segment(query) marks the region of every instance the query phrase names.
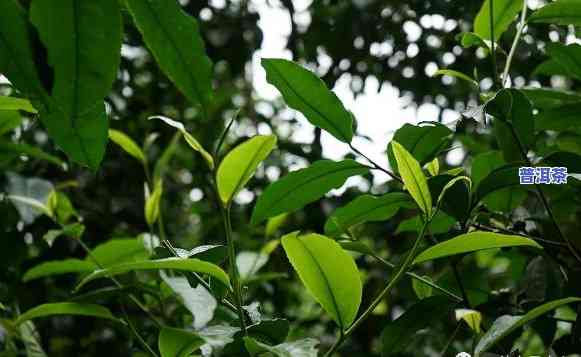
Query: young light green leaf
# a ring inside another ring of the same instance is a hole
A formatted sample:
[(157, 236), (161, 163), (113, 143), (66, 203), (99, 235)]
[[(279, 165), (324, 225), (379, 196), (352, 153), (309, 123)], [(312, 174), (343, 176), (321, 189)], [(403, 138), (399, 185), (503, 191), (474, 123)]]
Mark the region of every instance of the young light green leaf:
[(273, 236), (280, 227), (286, 223), (288, 217), (288, 213), (282, 213), (278, 215), (270, 218), (269, 218), (266, 225), (265, 232), (265, 236), (268, 237)]
[(400, 208), (413, 208), (414, 204), (410, 196), (404, 193), (395, 192), (380, 196), (364, 195), (358, 197), (343, 207), (337, 209), (327, 220), (325, 224), (325, 233), (330, 236), (339, 236), (342, 234), (347, 233), (350, 228), (366, 222), (383, 221), (388, 219), (395, 215)]
[(36, 0), (31, 4), (30, 13), (31, 20), (37, 29), (41, 39), (48, 51), (48, 59), (54, 70), (54, 82), (48, 107), (41, 111), (41, 118), (53, 140), (72, 160), (96, 170), (105, 153), (108, 123), (103, 99), (107, 95), (116, 76), (120, 61), (121, 37), (121, 18), (118, 0), (87, 1), (79, 0), (65, 0), (58, 7), (50, 0)]
[(278, 89), (281, 93), (288, 106), (301, 112), (312, 124), (325, 130), (339, 140), (347, 143), (351, 142), (353, 135), (353, 118), (351, 113), (347, 111), (336, 95), (326, 87), (325, 83), (314, 74), (294, 62), (282, 59), (269, 59), (263, 58), (261, 63), (267, 74), (267, 81)]
[(405, 186), (412, 197), (416, 202), (421, 210), (429, 217), (432, 215), (432, 200), (425, 176), (418, 161), (401, 145), (397, 141), (392, 141), (391, 146), (403, 181)]
[(434, 76), (442, 76), (446, 75), (448, 76), (457, 78), (468, 82), (477, 87), (479, 86), (478, 82), (476, 80), (469, 76), (461, 72), (453, 70), (447, 69), (440, 69), (434, 73)]
[(41, 338), (36, 327), (32, 321), (26, 321), (18, 326), (18, 330), (23, 343), (25, 348), (26, 357), (47, 357), (47, 355), (42, 347), (40, 342)]
[(193, 103), (200, 103), (206, 110), (211, 98), (212, 84), (212, 64), (205, 52), (205, 47), (200, 32), (198, 23), (195, 19), (184, 12), (176, 0), (127, 0), (126, 4), (147, 46), (151, 51), (162, 70), (175, 84), (180, 91)]
[(146, 197), (145, 208), (144, 212), (147, 224), (151, 227), (156, 222), (159, 217), (160, 211), (161, 199), (163, 192), (163, 180), (158, 180), (155, 185), (154, 190), (149, 197)]
[(260, 163), (267, 158), (276, 145), (277, 140), (276, 136), (272, 135), (264, 136), (260, 135), (252, 138), (239, 145), (229, 152), (222, 161), (217, 171), (216, 178), (219, 195), (224, 204), (228, 204), (253, 176)]
[(23, 277), (23, 281), (26, 282), (36, 279), (55, 275), (59, 275), (69, 273), (78, 273), (91, 272), (99, 268), (93, 263), (89, 261), (76, 259), (70, 259), (45, 262), (33, 267), (26, 272)]
[(118, 322), (123, 323), (122, 321), (118, 319), (106, 308), (102, 306), (93, 304), (69, 303), (49, 303), (37, 306), (23, 313), (15, 320), (15, 324), (18, 325), (26, 321), (38, 318), (60, 315), (72, 315), (85, 316), (108, 319)]
[(368, 173), (369, 168), (352, 160), (345, 160), (337, 162), (328, 160), (320, 160), (306, 168), (289, 173), (288, 175), (269, 185), (258, 199), (252, 215), (251, 224), (257, 224), (266, 218), (275, 216), (281, 213), (294, 211), (300, 209), (305, 205), (319, 199), (332, 189), (341, 187), (350, 176), (361, 175)]
[[(524, 0), (485, 0), (474, 21), (474, 32), (484, 39), (498, 41), (502, 35), (508, 28), (522, 9)], [(490, 15), (490, 1), (494, 1), (493, 4), (494, 10), (493, 17), (494, 39), (491, 38)]]
[(265, 344), (251, 337), (244, 337), (244, 344), (246, 349), (250, 354), (250, 356), (255, 357), (262, 356), (266, 354), (276, 357), (317, 357), (318, 353), (316, 346), (320, 343), (316, 339), (308, 338), (292, 342), (287, 342), (272, 346)]
[(0, 96), (0, 110), (7, 111), (17, 111), (21, 110), (30, 113), (34, 114), (39, 113), (27, 99), (14, 97)]
[(167, 269), (182, 271), (195, 272), (209, 275), (226, 285), (230, 286), (228, 275), (219, 267), (211, 263), (195, 259), (166, 258), (165, 259), (141, 261), (114, 265), (109, 268), (96, 271), (83, 279), (76, 288), (76, 291), (89, 282), (100, 278), (107, 277), (134, 271), (145, 271)]
[(428, 248), (416, 257), (413, 264), (418, 264), (423, 262), (451, 256), (461, 254), (471, 253), (479, 250), (508, 247), (519, 247), (517, 246), (529, 247), (541, 250), (544, 248), (531, 239), (520, 236), (501, 234), (490, 232), (477, 231), (461, 235)]
[(342, 249), (338, 243), (322, 235), (314, 234), (299, 236), (298, 232), (294, 232), (282, 237), (282, 245), (292, 265), (309, 292), (331, 316), (339, 326), (343, 330), (350, 326), (356, 316), (362, 297), (362, 282), (356, 265), (352, 257)]
[[(421, 300), (429, 297), (432, 296), (433, 290), (432, 286), (429, 285), (425, 283), (418, 279), (412, 279), (412, 287), (417, 297)], [(422, 278), (431, 282), (433, 282), (431, 278), (428, 276), (422, 276)]]
[(153, 116), (148, 119), (158, 119), (171, 126), (177, 129), (182, 135), (190, 147), (194, 150), (200, 153), (209, 166), (210, 170), (214, 170), (214, 161), (212, 155), (206, 151), (196, 138), (187, 131), (182, 123), (163, 116)]
[(158, 339), (158, 347), (162, 357), (188, 357), (206, 343), (203, 339), (194, 333), (189, 331), (168, 327), (163, 327), (160, 331)]
[(108, 133), (109, 139), (120, 147), (127, 153), (135, 158), (142, 163), (145, 163), (146, 160), (145, 155), (139, 146), (128, 136), (124, 133), (120, 131), (112, 129), (109, 129)]
[(428, 163), (426, 167), (431, 176), (436, 176), (438, 175), (440, 170), (439, 160), (437, 157), (432, 160), (432, 161)]
[(536, 11), (528, 18), (528, 22), (535, 23), (545, 23), (563, 25), (570, 25), (581, 26), (581, 3), (576, 0), (559, 0), (557, 1), (551, 2)]
[(498, 343), (507, 336), (519, 328), (531, 321), (559, 307), (567, 304), (580, 302), (581, 298), (575, 297), (563, 298), (565, 299), (556, 300), (546, 303), (531, 310), (523, 316), (513, 316), (505, 315), (500, 317), (494, 322), (492, 326), (480, 340), (475, 349), (475, 353), (478, 355), (488, 350)]
[(473, 331), (477, 334), (480, 334), (481, 332), (482, 314), (476, 310), (466, 309), (455, 309), (455, 316), (457, 322), (463, 320), (470, 328)]

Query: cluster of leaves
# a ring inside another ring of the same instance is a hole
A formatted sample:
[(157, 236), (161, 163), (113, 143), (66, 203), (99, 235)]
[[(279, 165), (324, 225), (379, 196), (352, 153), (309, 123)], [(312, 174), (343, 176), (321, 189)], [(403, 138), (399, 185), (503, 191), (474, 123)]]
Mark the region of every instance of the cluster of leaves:
[[(27, 11), (15, 0), (0, 2), (0, 69), (21, 96), (0, 97), (1, 135), (20, 127), (23, 113), (39, 117), (53, 142), (72, 160), (97, 171), (109, 139), (139, 163), (146, 175), (143, 214), (147, 227), (137, 238), (111, 239), (91, 249), (84, 241), (86, 223), (64, 191), (66, 186), (7, 172), (6, 201), (18, 210), (20, 227), (47, 218), (58, 228), (45, 232), (44, 240), (49, 247), (65, 241), (82, 249), (83, 256), (29, 263), (18, 277), (25, 283), (46, 279), (75, 278), (63, 281), (73, 292), (20, 312), (21, 301), (2, 301), (4, 355), (46, 356), (34, 320), (61, 315), (100, 318), (111, 333), (131, 336), (128, 348), (137, 355), (169, 356), (318, 356), (321, 343), (327, 356), (364, 351), (389, 356), (410, 352), (431, 355), (468, 350), (481, 357), (489, 353), (578, 353), (581, 343), (580, 292), (575, 280), (581, 264), (579, 244), (572, 235), (579, 226), (576, 217), (581, 187), (572, 175), (568, 184), (549, 189), (541, 185), (519, 186), (519, 166), (564, 166), (573, 174), (581, 173), (576, 111), (581, 99), (577, 93), (545, 88), (511, 88), (511, 65), (525, 30), (538, 24), (581, 25), (581, 6), (576, 0), (558, 0), (530, 13), (525, 1), (485, 0), (474, 21), (474, 30), (458, 38), (463, 46), (484, 52), (492, 65), (493, 91), (478, 93), (479, 104), (455, 130), (435, 121), (400, 127), (387, 147), (391, 170), (371, 160), (353, 145), (356, 118), (318, 76), (291, 60), (262, 58), (268, 82), (279, 90), (286, 104), (351, 149), (353, 157), (339, 161), (317, 160), (270, 183), (260, 192), (244, 229), (263, 233), (264, 242), (257, 250), (237, 251), (242, 235), (232, 223), (236, 200), (277, 146), (277, 135), (256, 135), (225, 151), (235, 117), (215, 142), (213, 150), (207, 149), (182, 123), (162, 115), (152, 116), (177, 130), (171, 145), (151, 165), (152, 135), (141, 146), (122, 131), (109, 129), (104, 101), (118, 70), (122, 33), (122, 8), (127, 10), (160, 68), (196, 109), (198, 120), (209, 120), (215, 107), (212, 84), (212, 67), (196, 22), (172, 0), (82, 2), (71, 0), (56, 6), (44, 0), (33, 0)], [(169, 162), (181, 137), (198, 154), (207, 186), (223, 225), (221, 244), (182, 249), (166, 231), (164, 200), (168, 200), (165, 184)], [(316, 301), (338, 330), (336, 342), (290, 334), (291, 325), (283, 310), (261, 313), (259, 292), (286, 275), (260, 272), (280, 245), (309, 296)], [(288, 219), (355, 176), (367, 176), (379, 170), (393, 178), (383, 195), (362, 194), (328, 214), (320, 235), (306, 227), (293, 225)], [(581, 77), (579, 45), (553, 44), (546, 49), (550, 58), (535, 70), (540, 75), (562, 76), (576, 81)], [(380, 350), (350, 344), (362, 327), (392, 304), (394, 294), (410, 281), (413, 294), (404, 295), (403, 312), (364, 339), (380, 339)], [(393, 222), (395, 216), (404, 216), (396, 230), (416, 237), (386, 259), (376, 236), (364, 228)], [(9, 160), (22, 154), (63, 167), (63, 160), (31, 146), (7, 140), (1, 145)], [(425, 328), (444, 321), (449, 340), (418, 347), (417, 339)], [(37, 34), (47, 54), (52, 78), (38, 76), (33, 33)], [(459, 141), (470, 158), (463, 166), (446, 168), (442, 158)], [(499, 76), (499, 40), (518, 17), (515, 34)], [(444, 68), (437, 73), (478, 84), (470, 74)], [(382, 273), (379, 287), (372, 277), (370, 265)]]

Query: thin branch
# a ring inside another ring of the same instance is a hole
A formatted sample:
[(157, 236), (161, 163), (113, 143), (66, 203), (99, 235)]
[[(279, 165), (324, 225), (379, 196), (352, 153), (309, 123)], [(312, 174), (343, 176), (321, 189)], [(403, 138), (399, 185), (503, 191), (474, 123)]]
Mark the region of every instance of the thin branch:
[(517, 26), (517, 31), (512, 44), (503, 73), (501, 80), (502, 80), (502, 87), (506, 86), (509, 74), (513, 59), (521, 37), (525, 27), (526, 27), (526, 19), (528, 7), (526, 0), (523, 0), (523, 8), (522, 10), (519, 24)]
[(393, 179), (399, 181), (397, 182), (403, 183), (402, 179), (394, 173), (382, 167), (370, 158), (364, 154), (356, 148), (350, 143), (349, 142), (349, 147), (350, 147), (352, 151), (364, 158), (375, 168), (385, 173)]

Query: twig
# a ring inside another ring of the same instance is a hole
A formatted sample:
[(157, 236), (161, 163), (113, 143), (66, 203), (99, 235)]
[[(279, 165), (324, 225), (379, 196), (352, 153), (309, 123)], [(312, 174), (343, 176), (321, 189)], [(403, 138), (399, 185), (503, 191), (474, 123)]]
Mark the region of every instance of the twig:
[(385, 173), (393, 179), (397, 180), (398, 182), (403, 183), (402, 179), (394, 173), (382, 167), (370, 158), (364, 154), (356, 148), (350, 143), (349, 144), (350, 149), (359, 155), (364, 158), (375, 168)]
[(124, 319), (127, 323), (130, 330), (134, 335), (143, 347), (154, 357), (159, 357), (157, 354), (147, 343), (135, 328), (128, 315), (124, 306), (122, 304), (121, 306), (125, 319)]
[(527, 12), (528, 8), (526, 0), (523, 0), (523, 8), (522, 10), (519, 24), (517, 26), (517, 31), (515, 36), (510, 50), (507, 59), (501, 80), (502, 80), (502, 87), (505, 87), (507, 82), (509, 73), (513, 58), (516, 52), (517, 47), (525, 27), (526, 27), (526, 20)]

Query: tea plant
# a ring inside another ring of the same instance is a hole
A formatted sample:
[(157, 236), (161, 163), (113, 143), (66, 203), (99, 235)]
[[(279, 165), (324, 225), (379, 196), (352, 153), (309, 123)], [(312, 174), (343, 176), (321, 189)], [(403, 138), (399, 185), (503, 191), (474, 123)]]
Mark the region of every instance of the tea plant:
[[(141, 145), (121, 130), (108, 128), (106, 98), (119, 69), (124, 20), (133, 22), (160, 68), (196, 109), (196, 120), (209, 121), (216, 110), (211, 65), (195, 19), (184, 13), (174, 0), (102, 0), (97, 2), (32, 0), (26, 9), (16, 0), (0, 1), (0, 72), (8, 78), (18, 96), (0, 96), (0, 148), (10, 161), (24, 155), (63, 168), (63, 159), (5, 135), (20, 128), (23, 118), (40, 119), (51, 139), (72, 161), (98, 171), (109, 140), (139, 163), (144, 174), (145, 197), (142, 215), (148, 229), (129, 239), (111, 239), (93, 247), (85, 242), (87, 224), (66, 193), (68, 182), (53, 183), (8, 172), (5, 199), (19, 211), (18, 227), (5, 228), (5, 234), (40, 219), (48, 219), (55, 228), (43, 233), (45, 251), (65, 241), (83, 254), (57, 259), (39, 259), (33, 248), (25, 265), (10, 268), (24, 284), (48, 280), (47, 290), (64, 283), (69, 291), (34, 307), (16, 298), (19, 294), (2, 292), (2, 356), (46, 356), (59, 349), (57, 340), (46, 346), (36, 322), (60, 315), (95, 318), (102, 335), (129, 336), (124, 354), (160, 356), (239, 356), (438, 355), (451, 355), (463, 351), (478, 356), (533, 354), (578, 355), (581, 351), (580, 293), (578, 281), (581, 262), (578, 234), (580, 184), (574, 175), (562, 177), (541, 168), (565, 167), (569, 174), (581, 174), (577, 111), (581, 97), (573, 91), (513, 86), (510, 69), (528, 28), (548, 23), (557, 26), (581, 26), (581, 1), (557, 0), (530, 12), (526, 1), (485, 0), (471, 31), (457, 39), (464, 48), (473, 48), (489, 59), (489, 69), (475, 68), (473, 75), (442, 68), (436, 74), (471, 83), (480, 102), (453, 126), (431, 121), (401, 126), (387, 145), (390, 168), (380, 165), (355, 146), (356, 122), (374, 118), (356, 118), (317, 75), (294, 61), (264, 57), (261, 62), (269, 83), (279, 91), (286, 105), (351, 149), (350, 156), (340, 161), (318, 160), (285, 174), (258, 191), (250, 217), (234, 217), (238, 198), (277, 149), (277, 134), (255, 135), (232, 146), (236, 114), (208, 147), (180, 121), (162, 115), (147, 113), (156, 129), (167, 125), (177, 132), (163, 153), (154, 153), (155, 135), (146, 136)], [(213, 209), (206, 217), (219, 216), (222, 237), (205, 237), (205, 243), (185, 250), (165, 229), (172, 218), (163, 208), (173, 203), (165, 189), (170, 159), (182, 139), (194, 152)], [(392, 178), (384, 194), (363, 193), (328, 214), (320, 232), (293, 224), (289, 218), (343, 185), (350, 177), (368, 177), (377, 170)], [(549, 59), (535, 70), (538, 75), (558, 75), (571, 81), (581, 80), (581, 46), (552, 43), (545, 48)], [(281, 272), (258, 273), (279, 250), (304, 287), (293, 296), (301, 302), (290, 304), (281, 293), (265, 302), (257, 287), (273, 290), (271, 283), (292, 285)], [(313, 298), (326, 316), (315, 316), (321, 334), (289, 332), (311, 322), (290, 311)], [(400, 223), (395, 233), (414, 237), (408, 241), (392, 244), (389, 237), (371, 235), (366, 226)], [(465, 150), (468, 160), (453, 168), (443, 160), (451, 150)], [(261, 235), (264, 243), (253, 243), (254, 251), (241, 249), (243, 238)], [(502, 48), (501, 38), (517, 21), (510, 48)], [(443, 340), (427, 341), (426, 327), (442, 326), (435, 334)], [(490, 71), (491, 88), (480, 91), (481, 74)], [(360, 347), (352, 340), (379, 341), (379, 347)], [(532, 170), (532, 183), (522, 186), (523, 168)], [(401, 310), (393, 320), (384, 315), (393, 303)], [(51, 67), (52, 78), (40, 77), (42, 65)], [(47, 53), (46, 64), (38, 50), (38, 39)], [(548, 186), (541, 181), (543, 176), (560, 185)], [(334, 341), (324, 331), (332, 325)], [(27, 289), (19, 285), (2, 289)]]

